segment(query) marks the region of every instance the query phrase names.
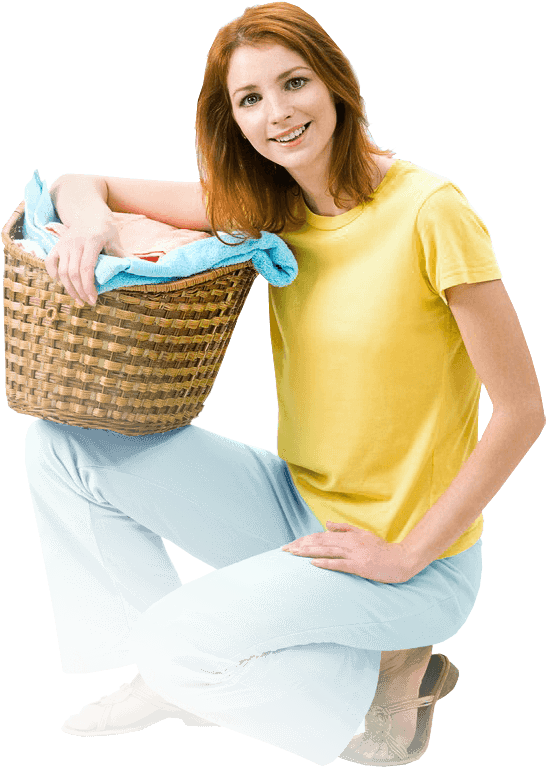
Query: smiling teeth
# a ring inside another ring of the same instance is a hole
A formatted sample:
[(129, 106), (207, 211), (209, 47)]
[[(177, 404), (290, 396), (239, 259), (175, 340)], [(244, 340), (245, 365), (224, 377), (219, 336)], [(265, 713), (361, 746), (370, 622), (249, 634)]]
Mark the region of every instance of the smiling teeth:
[(287, 141), (292, 140), (296, 137), (300, 135), (306, 130), (306, 126), (303, 126), (302, 128), (295, 131), (290, 134), (289, 135), (279, 139), (274, 139), (277, 141), (283, 143)]

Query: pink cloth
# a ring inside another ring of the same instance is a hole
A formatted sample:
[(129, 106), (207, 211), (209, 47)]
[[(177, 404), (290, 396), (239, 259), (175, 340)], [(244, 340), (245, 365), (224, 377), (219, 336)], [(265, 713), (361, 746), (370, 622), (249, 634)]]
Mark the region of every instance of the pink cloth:
[[(141, 214), (113, 213), (113, 219), (118, 231), (121, 247), (133, 257), (156, 262), (163, 255), (177, 248), (197, 240), (208, 238), (213, 235), (206, 232), (188, 229), (182, 229), (148, 218)], [(61, 223), (52, 222), (45, 225), (46, 230), (59, 236), (63, 234), (69, 227)]]

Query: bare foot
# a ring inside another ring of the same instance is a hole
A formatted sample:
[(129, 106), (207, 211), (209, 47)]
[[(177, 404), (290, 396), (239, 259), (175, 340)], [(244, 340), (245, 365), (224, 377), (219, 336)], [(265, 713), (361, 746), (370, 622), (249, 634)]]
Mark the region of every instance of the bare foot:
[(388, 759), (394, 756), (404, 756), (415, 735), (418, 709), (414, 708), (390, 714), (382, 710), (384, 706), (409, 699), (419, 697), (419, 689), (432, 653), (432, 646), (421, 648), (413, 648), (406, 651), (382, 653), (381, 667), (376, 694), (365, 720), (366, 726), (364, 733), (354, 736), (348, 748), (357, 757), (371, 757), (375, 759)]

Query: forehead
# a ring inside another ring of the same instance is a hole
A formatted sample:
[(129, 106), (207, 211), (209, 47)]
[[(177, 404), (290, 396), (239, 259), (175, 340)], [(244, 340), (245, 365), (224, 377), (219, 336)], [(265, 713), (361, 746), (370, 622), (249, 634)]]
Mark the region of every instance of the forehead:
[(283, 71), (299, 65), (308, 66), (304, 58), (296, 52), (287, 48), (280, 44), (272, 43), (255, 46), (245, 44), (240, 46), (233, 52), (228, 69), (227, 78), (228, 88), (231, 92), (235, 89), (245, 86), (248, 82), (257, 82), (256, 78), (261, 78), (274, 80), (279, 73)]

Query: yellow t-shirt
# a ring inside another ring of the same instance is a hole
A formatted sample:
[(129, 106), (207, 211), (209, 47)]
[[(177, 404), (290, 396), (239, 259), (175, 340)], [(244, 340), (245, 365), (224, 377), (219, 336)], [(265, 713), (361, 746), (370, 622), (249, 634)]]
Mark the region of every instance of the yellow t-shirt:
[[(392, 164), (370, 201), (335, 217), (317, 216), (305, 206), (306, 222), (298, 231), (279, 235), (293, 248), (299, 271), (293, 283), (284, 287), (269, 286), (269, 318), (279, 408), (278, 453), (287, 463), (296, 488), (326, 531), (326, 520), (343, 521), (374, 533), (390, 543), (402, 541), (453, 480), (478, 442), (478, 409), (481, 386), (443, 291), (452, 285), (502, 279), (488, 231), (457, 185), (401, 158)], [(482, 514), (438, 559), (469, 549), (480, 537), (484, 526)]]

